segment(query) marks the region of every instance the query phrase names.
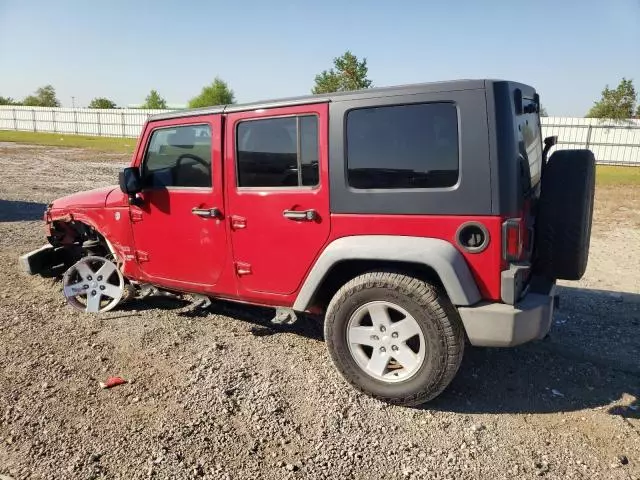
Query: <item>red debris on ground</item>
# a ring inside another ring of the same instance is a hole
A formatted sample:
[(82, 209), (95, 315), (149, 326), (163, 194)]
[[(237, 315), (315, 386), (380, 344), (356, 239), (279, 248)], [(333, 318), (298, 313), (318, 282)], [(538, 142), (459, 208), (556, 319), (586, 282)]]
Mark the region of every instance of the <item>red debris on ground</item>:
[(99, 384), (102, 389), (106, 389), (110, 388), (127, 383), (128, 382), (124, 379), (120, 377), (110, 377), (105, 381), (107, 382), (100, 382)]

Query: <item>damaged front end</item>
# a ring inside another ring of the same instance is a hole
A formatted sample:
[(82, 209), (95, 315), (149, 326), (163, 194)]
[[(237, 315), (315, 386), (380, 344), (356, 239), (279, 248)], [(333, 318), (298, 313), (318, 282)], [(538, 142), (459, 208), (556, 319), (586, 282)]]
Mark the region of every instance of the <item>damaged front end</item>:
[(66, 214), (54, 220), (51, 213), (51, 203), (45, 211), (44, 218), (48, 244), (25, 254), (19, 257), (19, 265), (24, 272), (30, 275), (40, 275), (44, 277), (59, 277), (72, 265), (85, 255), (105, 255), (109, 253), (107, 244), (94, 229), (80, 222), (75, 221), (72, 214)]
[(19, 263), (22, 270), (29, 275), (41, 275), (45, 277), (52, 277), (59, 276), (65, 269), (67, 253), (65, 249), (61, 247), (56, 248), (51, 245), (45, 245), (19, 257)]

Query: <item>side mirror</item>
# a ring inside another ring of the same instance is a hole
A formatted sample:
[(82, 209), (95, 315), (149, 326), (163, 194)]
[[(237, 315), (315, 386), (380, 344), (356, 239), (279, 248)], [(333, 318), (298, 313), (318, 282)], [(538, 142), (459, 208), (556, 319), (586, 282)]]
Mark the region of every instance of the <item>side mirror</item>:
[(134, 195), (142, 190), (142, 184), (138, 168), (128, 167), (122, 170), (119, 174), (119, 183), (121, 191), (131, 196)]

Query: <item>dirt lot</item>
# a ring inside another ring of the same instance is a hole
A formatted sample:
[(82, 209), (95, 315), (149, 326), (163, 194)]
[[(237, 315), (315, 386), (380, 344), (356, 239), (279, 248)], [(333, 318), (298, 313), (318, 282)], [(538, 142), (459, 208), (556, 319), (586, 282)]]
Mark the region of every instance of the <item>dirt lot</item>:
[[(270, 328), (268, 311), (216, 302), (207, 315), (194, 316), (189, 305), (173, 301), (147, 300), (97, 318), (72, 311), (63, 301), (58, 283), (18, 272), (17, 255), (43, 244), (42, 211), (46, 202), (67, 193), (115, 183), (117, 170), (127, 156), (78, 150), (0, 144), (0, 276), (5, 286), (0, 293), (0, 478), (181, 478), (239, 479), (246, 478), (440, 478), (553, 478), (640, 479), (640, 469), (640, 265), (640, 192), (630, 187), (598, 189), (589, 270), (583, 281), (562, 287), (561, 305), (549, 340), (509, 350), (468, 348), (461, 370), (449, 389), (437, 400), (421, 409), (390, 407), (356, 393), (334, 372), (324, 348), (321, 325), (303, 321), (290, 328)], [(122, 375), (133, 383), (102, 391), (97, 383), (109, 375)]]

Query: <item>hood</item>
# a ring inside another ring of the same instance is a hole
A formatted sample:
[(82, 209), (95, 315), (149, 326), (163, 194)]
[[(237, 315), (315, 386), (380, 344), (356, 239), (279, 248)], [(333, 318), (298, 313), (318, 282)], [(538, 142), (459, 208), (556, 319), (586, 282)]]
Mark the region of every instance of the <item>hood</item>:
[(52, 208), (59, 209), (72, 207), (97, 208), (101, 208), (105, 206), (107, 198), (111, 192), (117, 188), (116, 186), (110, 186), (77, 193), (57, 199), (52, 202)]

